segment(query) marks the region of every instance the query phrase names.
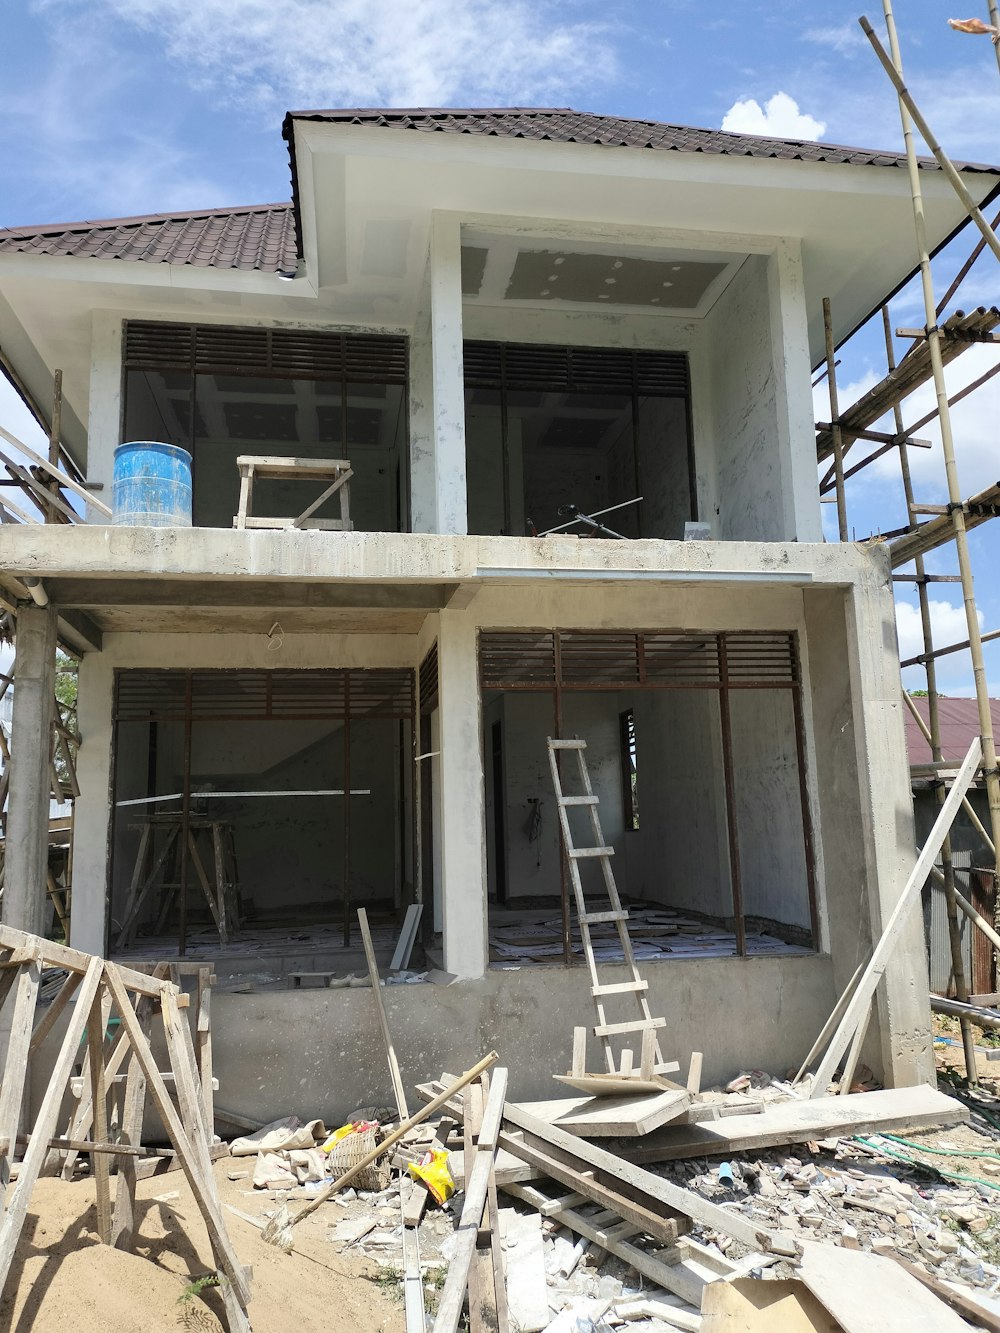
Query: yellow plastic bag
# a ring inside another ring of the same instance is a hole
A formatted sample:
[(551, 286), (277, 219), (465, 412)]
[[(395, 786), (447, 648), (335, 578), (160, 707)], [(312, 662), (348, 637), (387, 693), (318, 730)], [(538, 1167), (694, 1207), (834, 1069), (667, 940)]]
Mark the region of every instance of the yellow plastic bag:
[(427, 1153), (423, 1162), (409, 1164), (408, 1169), (412, 1177), (423, 1181), (438, 1204), (443, 1204), (451, 1197), (455, 1190), (455, 1182), (450, 1169), (448, 1152), (444, 1150), (432, 1150)]

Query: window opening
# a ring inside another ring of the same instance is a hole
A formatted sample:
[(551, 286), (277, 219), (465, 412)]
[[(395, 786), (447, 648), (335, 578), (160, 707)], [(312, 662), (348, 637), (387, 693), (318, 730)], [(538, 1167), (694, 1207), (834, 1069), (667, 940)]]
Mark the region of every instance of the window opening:
[(473, 342), (467, 342), (464, 351), (469, 532), (484, 535), (542, 533), (566, 521), (568, 505), (587, 515), (618, 505), (609, 526), (625, 537), (683, 538), (684, 524), (696, 515), (690, 433), (688, 364), (684, 353)]
[[(253, 455), (315, 459), (347, 458), (352, 467), (350, 504), (352, 527), (364, 531), (405, 531), (409, 525), (407, 419), (407, 342), (401, 337), (271, 329), (190, 326), (128, 321), (125, 326), (125, 439), (158, 440), (188, 449), (193, 457), (193, 514), (195, 526), (232, 527), (239, 491), (236, 457)], [(275, 517), (295, 517), (309, 499), (297, 481), (264, 478), (255, 484), (255, 512)], [(312, 517), (339, 518), (339, 501), (333, 496)]]
[[(634, 934), (651, 957), (698, 953), (757, 955), (770, 952), (810, 952), (817, 947), (816, 873), (806, 771), (801, 679), (796, 634), (782, 631), (547, 630), (482, 630), (479, 639), (479, 667), (485, 726), (502, 724), (499, 740), (508, 759), (501, 793), (492, 799), (506, 817), (505, 850), (509, 912), (526, 912), (553, 900), (563, 867), (557, 829), (550, 827), (530, 846), (525, 832), (532, 798), (548, 795), (544, 736), (583, 737), (607, 840), (618, 850), (614, 875), (642, 916)], [(570, 962), (579, 945), (549, 906), (531, 946)], [(518, 956), (527, 927), (517, 937), (491, 933), (497, 965)], [(642, 818), (639, 806), (637, 736), (643, 737)], [(568, 812), (570, 819), (587, 817), (583, 807)]]
[(637, 753), (634, 709), (629, 708), (619, 714), (619, 730), (623, 816), (625, 830), (634, 831), (639, 829), (639, 814), (637, 784)]
[(412, 670), (121, 671), (116, 676), (114, 811), (112, 838), (110, 945), (119, 952), (148, 950), (147, 939), (176, 939), (177, 954), (237, 944), (244, 953), (256, 939), (316, 939), (316, 947), (337, 947), (334, 928), (340, 925), (343, 945), (351, 945), (355, 910), (360, 904), (394, 913), (419, 893), (413, 826), (416, 806), (412, 776), (415, 680)]

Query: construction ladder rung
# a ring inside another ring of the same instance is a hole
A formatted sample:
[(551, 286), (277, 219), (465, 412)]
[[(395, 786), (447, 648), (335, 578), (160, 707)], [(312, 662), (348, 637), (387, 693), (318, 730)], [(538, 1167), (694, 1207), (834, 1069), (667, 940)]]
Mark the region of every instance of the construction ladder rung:
[(603, 995), (622, 994), (633, 992), (645, 992), (648, 988), (648, 982), (643, 980), (592, 986), (592, 996), (596, 998)]
[(549, 740), (548, 744), (551, 749), (572, 750), (582, 750), (587, 748), (587, 741), (579, 739), (566, 739), (564, 740)]
[(666, 1018), (647, 1018), (631, 1021), (601, 1025), (594, 1027), (595, 1036), (602, 1037), (662, 1028), (666, 1026)]
[(580, 925), (600, 924), (608, 922), (625, 921), (629, 919), (629, 912), (623, 909), (603, 912), (587, 913), (579, 917)]
[(593, 859), (610, 856), (614, 856), (614, 848), (610, 847), (593, 847), (589, 848), (579, 848), (569, 849), (568, 854), (570, 858), (574, 859), (589, 858)]
[(559, 798), (559, 804), (564, 807), (571, 806), (597, 806), (599, 803), (599, 797), (595, 795), (573, 795)]

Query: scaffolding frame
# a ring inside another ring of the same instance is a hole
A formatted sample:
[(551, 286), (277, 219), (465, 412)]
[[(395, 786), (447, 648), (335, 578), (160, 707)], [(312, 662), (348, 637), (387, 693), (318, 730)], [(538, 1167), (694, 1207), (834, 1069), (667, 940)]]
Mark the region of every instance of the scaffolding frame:
[[(1000, 345), (1000, 310), (995, 306), (943, 315), (980, 257), (989, 249), (1000, 262), (999, 215), (987, 222), (927, 123), (905, 83), (898, 34), (891, 0), (883, 0), (888, 52), (865, 17), (858, 21), (896, 93), (905, 147), (925, 322), (923, 328), (892, 328), (887, 300), (870, 319), (882, 319), (887, 375), (848, 408), (840, 409), (830, 300), (823, 302), (830, 421), (816, 421), (821, 498), (836, 503), (839, 540), (850, 539), (846, 482), (885, 454), (897, 452), (907, 525), (892, 532), (874, 534), (866, 540), (888, 544), (894, 584), (916, 584), (924, 650), (900, 665), (924, 667), (929, 718), (926, 725), (904, 686), (903, 698), (930, 747), (937, 803), (943, 807), (952, 764), (944, 763), (941, 742), (937, 664), (941, 656), (969, 652), (975, 688), (982, 754), (980, 775), (989, 797), (989, 830), (979, 819), (967, 797), (962, 803), (993, 862), (994, 925), (983, 920), (957, 890), (949, 837), (941, 844), (941, 867), (931, 874), (945, 889), (953, 977), (959, 1001), (969, 1001), (960, 932), (960, 912), (986, 935), (1000, 960), (996, 849), (1000, 842), (1000, 780), (982, 644), (1000, 637), (1000, 630), (981, 632), (968, 532), (1000, 514), (1000, 481), (964, 500), (960, 487), (951, 409), (1000, 373), (1000, 361), (949, 397), (944, 369), (974, 345)], [(981, 236), (940, 300), (936, 301), (914, 137), (915, 129), (924, 140)], [(933, 446), (915, 433), (935, 419), (939, 422), (948, 504), (922, 504), (915, 495), (909, 450)], [(929, 585), (960, 582), (968, 637), (960, 642), (935, 646)], [(906, 426), (901, 405), (917, 388), (933, 382), (936, 407)], [(954, 543), (958, 574), (929, 573), (924, 557)], [(977, 1083), (974, 1040), (969, 1018), (960, 1018), (967, 1082)], [(996, 0), (987, 0), (997, 64), (1000, 70), (1000, 34)], [(858, 440), (878, 446), (847, 468), (845, 459)], [(871, 428), (891, 410), (895, 430), (889, 434)], [(911, 341), (908, 350), (897, 361), (894, 336)], [(914, 572), (898, 572), (912, 563)]]

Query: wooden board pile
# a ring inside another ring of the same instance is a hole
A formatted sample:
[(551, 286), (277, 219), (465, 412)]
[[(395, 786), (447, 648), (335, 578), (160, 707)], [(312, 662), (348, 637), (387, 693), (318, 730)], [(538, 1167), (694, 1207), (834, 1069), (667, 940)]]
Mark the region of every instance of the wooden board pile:
[[(0, 1091), (0, 1292), (5, 1286), (36, 1182), (51, 1154), (88, 1153), (96, 1189), (98, 1232), (104, 1244), (131, 1251), (135, 1240), (135, 1188), (139, 1163), (162, 1155), (142, 1147), (141, 1138), (147, 1096), (155, 1106), (202, 1215), (214, 1255), (230, 1333), (249, 1333), (250, 1276), (235, 1254), (225, 1226), (211, 1170), (212, 1119), (210, 1078), (203, 1084), (187, 1017), (188, 998), (165, 976), (138, 972), (5, 926), (0, 926), (0, 1006), (11, 999), (10, 1032)], [(61, 1017), (69, 1016), (35, 1120), (28, 1134), (18, 1134), (30, 1060), (41, 1053)], [(57, 1121), (84, 1040), (89, 1096), (82, 1099), (73, 1123), (90, 1138), (56, 1138)], [(67, 976), (57, 996), (36, 1022), (35, 1014), (43, 967), (63, 969)], [(109, 1089), (120, 1072), (125, 1076), (123, 1110), (116, 1141), (111, 1141), (107, 1113)], [(159, 1070), (149, 1042), (154, 1023), (163, 1037), (170, 1067), (166, 1076)], [(110, 1053), (106, 1041), (108, 1022), (115, 1015), (121, 1024), (120, 1034)], [(204, 1057), (207, 1015), (201, 1012), (198, 1039)], [(112, 1191), (111, 1161), (119, 1166)], [(170, 1097), (168, 1080), (173, 1084), (178, 1105)]]

